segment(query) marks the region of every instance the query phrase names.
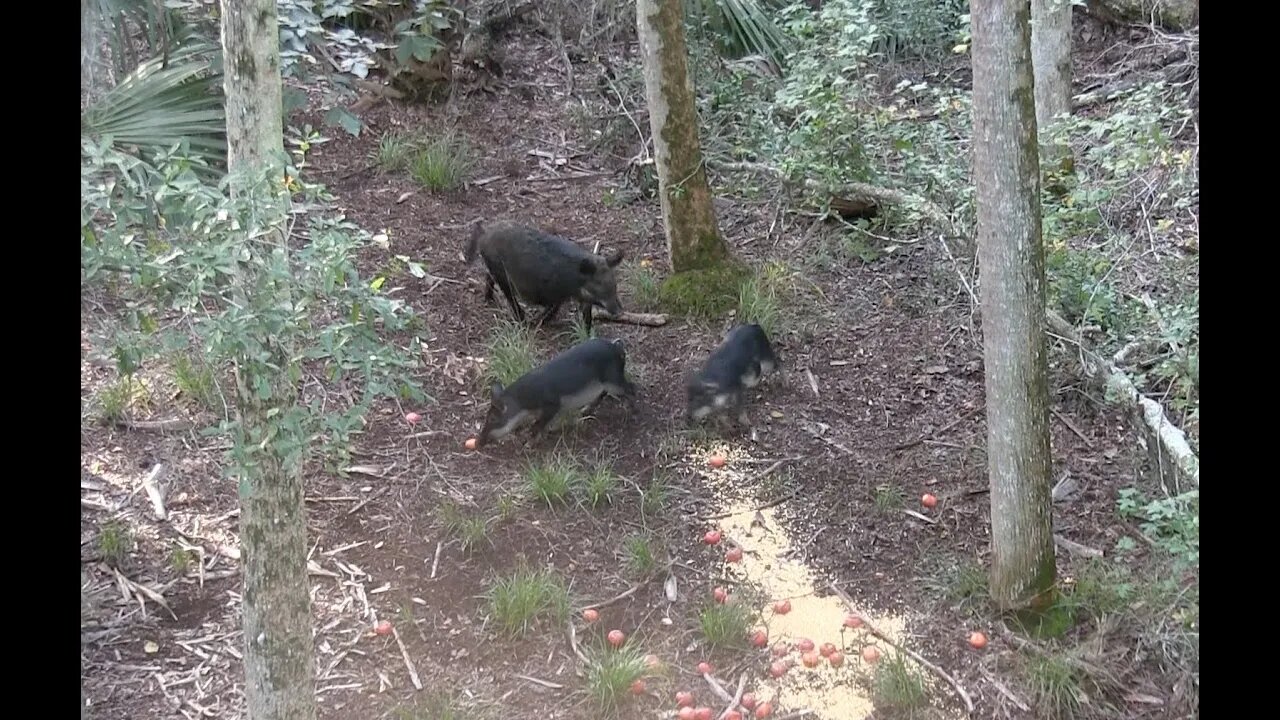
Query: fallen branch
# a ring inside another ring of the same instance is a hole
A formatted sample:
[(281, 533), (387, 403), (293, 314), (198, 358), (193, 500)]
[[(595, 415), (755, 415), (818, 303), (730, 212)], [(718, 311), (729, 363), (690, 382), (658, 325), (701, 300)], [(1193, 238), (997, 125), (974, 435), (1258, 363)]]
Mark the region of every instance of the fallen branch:
[[(579, 614), (590, 609), (601, 609), (621, 601), (633, 595), (643, 587), (647, 585), (659, 572), (652, 572), (651, 573), (627, 590), (612, 598), (601, 602), (581, 607), (577, 611)], [(670, 567), (669, 564), (664, 572), (669, 571)]]
[(580, 649), (576, 639), (576, 630), (572, 616), (567, 623), (567, 635), (571, 649), (575, 655), (584, 666), (589, 666), (590, 662)]
[(421, 691), (423, 687), (415, 666), (398, 632), (393, 625), (392, 630), (393, 636), (401, 652), (403, 660), (405, 664), (415, 689)]
[(715, 678), (709, 673), (703, 673), (702, 676), (717, 696), (727, 703), (734, 703), (733, 698)]
[(667, 317), (663, 314), (624, 312), (617, 315), (609, 313), (598, 307), (593, 307), (593, 319), (644, 326), (659, 327), (667, 324)]
[(1103, 551), (1072, 541), (1056, 533), (1053, 537), (1056, 544), (1064, 549), (1070, 554), (1084, 557), (1095, 558), (1105, 557)]
[[(956, 691), (964, 703), (969, 715), (973, 715), (974, 707), (971, 697), (955, 678), (948, 673), (910, 649), (900, 645), (880, 631), (864, 616), (860, 615), (863, 621), (863, 627), (873, 636), (906, 655), (950, 684)], [(832, 583), (828, 586), (848, 607), (852, 611), (856, 612), (856, 608), (851, 598), (836, 583)]]
[(130, 430), (164, 432), (190, 430), (194, 426), (189, 420), (182, 418), (171, 418), (159, 420), (131, 420), (122, 418), (116, 421), (118, 425)]
[(1080, 348), (1082, 363), (1088, 376), (1107, 390), (1113, 391), (1128, 408), (1145, 440), (1162, 477), (1166, 472), (1168, 458), (1173, 460), (1172, 466), (1175, 476), (1187, 479), (1198, 488), (1199, 484), (1199, 460), (1188, 444), (1184, 432), (1169, 420), (1160, 404), (1139, 392), (1129, 377), (1112, 363), (1086, 347), (1071, 325), (1054, 311), (1047, 311), (1046, 318), (1051, 330)]
[(154, 467), (142, 480), (142, 485), (151, 502), (154, 515), (157, 520), (163, 521), (167, 519), (167, 514), (162, 493), (158, 485), (158, 480), (166, 467), (161, 463), (157, 463)]
[[(797, 183), (809, 190), (840, 196), (850, 196), (868, 198), (882, 203), (915, 207), (928, 218), (954, 236), (960, 236), (950, 218), (942, 208), (927, 199), (901, 191), (857, 182), (846, 183), (835, 186), (827, 186), (816, 180), (805, 178)], [(763, 164), (751, 162), (725, 162), (707, 159), (704, 163), (710, 168), (724, 172), (746, 172), (773, 177), (786, 183), (797, 184), (776, 168)]]
[(735, 694), (725, 709), (718, 715), (717, 720), (724, 720), (728, 713), (738, 707), (744, 692), (747, 678), (747, 673), (745, 672), (740, 675)]
[(1016, 706), (1024, 712), (1031, 712), (1030, 707), (988, 671), (982, 667), (978, 668), (983, 675), (993, 687)]

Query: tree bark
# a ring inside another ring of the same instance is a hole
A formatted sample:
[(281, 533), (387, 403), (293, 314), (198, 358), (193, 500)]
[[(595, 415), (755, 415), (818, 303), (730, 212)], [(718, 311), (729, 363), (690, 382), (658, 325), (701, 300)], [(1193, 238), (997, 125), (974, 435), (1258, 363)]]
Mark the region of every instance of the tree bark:
[(675, 273), (719, 267), (730, 257), (728, 247), (719, 234), (712, 199), (701, 152), (694, 92), (687, 70), (687, 50), (684, 32), (684, 14), (681, 0), (637, 0), (637, 26), (659, 186), (661, 208), (672, 268)]
[[(316, 714), (314, 652), (309, 581), (306, 572), (306, 526), (301, 467), (302, 450), (285, 441), (279, 427), (296, 404), (296, 388), (290, 378), (294, 355), (287, 339), (258, 326), (251, 334), (258, 345), (237, 361), (237, 455), (241, 506), (240, 539), (244, 570), (243, 609), (245, 692), (248, 720), (313, 720)], [(292, 303), (288, 287), (267, 276), (263, 268), (287, 261), (288, 247), (284, 230), (285, 216), (282, 97), (276, 0), (221, 0), (221, 13), (227, 119), (228, 166), (233, 193), (276, 193), (275, 202), (262, 202), (274, 232), (265, 238), (245, 239), (244, 252), (253, 260), (240, 264), (236, 290), (243, 306)], [(269, 181), (265, 187), (259, 184), (265, 173)]]
[(1043, 609), (1052, 599), (1055, 568), (1052, 521), (1047, 355), (1044, 328), (1045, 288), (1039, 188), (1039, 168), (1031, 51), (1030, 4), (1027, 0), (974, 0), (971, 5), (973, 52), (974, 121), (977, 230), (984, 351), (992, 537), (991, 596), (1001, 610)]
[(1031, 0), (1031, 36), (1034, 78), (1036, 118), (1038, 128), (1042, 132), (1050, 125), (1056, 116), (1069, 113), (1071, 108), (1071, 83), (1072, 79), (1071, 48), (1072, 7), (1070, 0)]

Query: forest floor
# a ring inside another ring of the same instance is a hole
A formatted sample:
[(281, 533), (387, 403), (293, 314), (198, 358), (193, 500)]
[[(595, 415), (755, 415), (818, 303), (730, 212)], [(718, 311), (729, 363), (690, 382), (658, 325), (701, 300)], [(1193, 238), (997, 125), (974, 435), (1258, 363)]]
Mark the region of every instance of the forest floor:
[[(924, 700), (896, 711), (919, 717), (962, 717), (965, 705), (951, 685), (913, 660), (900, 661), (896, 646), (909, 648), (955, 678), (982, 717), (1031, 717), (1026, 648), (998, 625), (980, 601), (989, 549), (982, 358), (972, 302), (939, 248), (929, 238), (905, 238), (866, 261), (822, 262), (841, 238), (840, 226), (727, 196), (716, 200), (723, 235), (751, 265), (782, 267), (782, 314), (774, 340), (787, 377), (762, 384), (749, 403), (752, 431), (690, 431), (683, 426), (683, 377), (720, 341), (733, 319), (709, 322), (673, 317), (661, 328), (598, 321), (596, 334), (626, 340), (628, 370), (642, 389), (636, 412), (611, 401), (526, 450), (510, 440), (470, 452), (462, 447), (483, 419), (489, 392), (480, 379), (492, 331), (511, 317), (506, 304), (482, 300), (479, 267), (465, 268), (460, 258), (471, 220), (505, 218), (563, 234), (589, 247), (626, 251), (622, 303), (639, 310), (633, 274), (643, 266), (665, 273), (663, 228), (656, 200), (618, 201), (624, 163), (588, 152), (551, 43), (532, 34), (512, 43), (508, 73), (491, 92), (460, 92), (448, 105), (381, 105), (361, 114), (368, 130), (356, 138), (337, 132), (311, 154), (313, 179), (327, 184), (351, 219), (390, 242), (364, 251), (361, 269), (423, 314), (426, 342), (417, 379), (433, 400), (418, 406), (378, 403), (344, 467), (314, 467), (306, 479), (320, 712), (322, 718), (598, 717), (566, 628), (589, 654), (613, 627), (663, 663), (642, 697), (624, 697), (623, 717), (671, 717), (676, 690), (689, 690), (719, 713), (726, 705), (694, 668), (705, 660), (731, 695), (739, 684), (774, 703), (776, 718), (805, 709), (826, 720), (894, 716), (893, 672), (924, 689)], [(236, 488), (221, 472), (224, 447), (195, 431), (162, 432), (106, 426), (82, 423), (82, 557), (90, 605), (84, 671), (92, 718), (235, 717), (242, 707)], [(1115, 512), (1119, 489), (1140, 483), (1146, 458), (1122, 414), (1085, 391), (1068, 352), (1053, 354), (1052, 440), (1055, 480), (1069, 478), (1075, 490), (1055, 505), (1055, 531), (1070, 541), (1109, 552), (1133, 528)], [(453, 126), (481, 151), (469, 185), (455, 192), (428, 193), (404, 173), (382, 173), (371, 164), (381, 136), (390, 131), (432, 133)], [(486, 598), (492, 583), (526, 566), (552, 569), (567, 582), (573, 608), (567, 619), (539, 622), (521, 639), (500, 633)], [(531, 497), (526, 475), (554, 459), (612, 470), (612, 500), (591, 508), (578, 488), (566, 503), (549, 506)], [(718, 585), (759, 617), (744, 627), (767, 630), (768, 647), (710, 650), (698, 625)], [(1180, 689), (1161, 674), (1133, 670), (1112, 697), (1114, 717), (1179, 717)], [(802, 638), (838, 645), (848, 657), (841, 667), (794, 665), (782, 678), (769, 678), (770, 647)], [(95, 304), (87, 299), (82, 319), (82, 394), (87, 408), (115, 372), (92, 360)], [(192, 408), (160, 374), (148, 379), (149, 407), (157, 417)], [(533, 332), (541, 360), (568, 346), (573, 310), (565, 309), (556, 323)], [(156, 522), (140, 480), (161, 463), (169, 519)], [(1086, 572), (1087, 560), (1060, 551), (1059, 574), (1068, 584)], [(841, 627), (849, 612), (861, 613), (885, 638)], [(101, 561), (104, 538), (126, 547), (118, 567)], [(1094, 624), (1069, 631), (1081, 647), (1105, 634)], [(318, 110), (296, 112), (290, 125), (321, 124)], [(396, 255), (423, 264), (427, 277), (410, 275)], [(600, 621), (587, 625), (579, 610), (600, 602)], [(973, 630), (991, 638), (981, 651), (967, 644)], [(381, 618), (393, 622), (392, 637), (371, 631)], [(877, 665), (862, 658), (869, 645), (884, 653)], [(702, 543), (712, 528), (724, 533), (718, 547)], [(1126, 655), (1124, 640), (1107, 637), (1114, 654)], [(732, 546), (743, 548), (741, 563), (724, 561)], [(460, 517), (484, 520), (467, 535)], [(920, 505), (925, 492), (937, 496), (936, 508)], [(792, 605), (784, 616), (772, 604), (784, 598)]]

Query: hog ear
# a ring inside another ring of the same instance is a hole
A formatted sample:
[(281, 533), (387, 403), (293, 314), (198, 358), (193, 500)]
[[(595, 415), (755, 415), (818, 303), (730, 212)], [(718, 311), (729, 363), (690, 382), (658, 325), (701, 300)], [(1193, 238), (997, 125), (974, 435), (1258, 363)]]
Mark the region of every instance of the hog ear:
[(618, 250), (608, 256), (606, 262), (609, 267), (616, 267), (624, 260), (625, 254), (622, 250)]
[(596, 258), (592, 256), (583, 258), (580, 263), (579, 270), (582, 275), (591, 276), (596, 274), (597, 270), (597, 262)]

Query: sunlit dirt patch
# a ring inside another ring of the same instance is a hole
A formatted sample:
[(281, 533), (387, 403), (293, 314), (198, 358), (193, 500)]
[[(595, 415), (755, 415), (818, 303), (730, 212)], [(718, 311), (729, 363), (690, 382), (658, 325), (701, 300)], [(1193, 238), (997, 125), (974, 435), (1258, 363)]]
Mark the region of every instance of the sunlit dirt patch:
[[(864, 660), (863, 649), (874, 646), (879, 652), (881, 664), (898, 652), (890, 645), (872, 636), (865, 628), (847, 629), (843, 623), (849, 614), (859, 614), (895, 643), (906, 644), (907, 617), (878, 611), (864, 605), (849, 609), (802, 560), (807, 544), (797, 543), (777, 517), (777, 509), (750, 500), (761, 472), (776, 460), (751, 458), (747, 449), (720, 441), (692, 449), (687, 458), (700, 469), (706, 488), (720, 507), (711, 514), (723, 516), (714, 522), (722, 534), (724, 547), (739, 546), (744, 550), (741, 562), (728, 565), (726, 570), (738, 585), (757, 587), (762, 594), (762, 606), (757, 609), (771, 649), (783, 643), (788, 652), (780, 658), (771, 653), (769, 662), (780, 661), (789, 667), (779, 679), (766, 676), (748, 685), (760, 700), (772, 700), (776, 711), (813, 710), (815, 717), (844, 720), (858, 720), (874, 714), (872, 694), (875, 664)], [(806, 667), (797, 644), (804, 639), (812, 642), (816, 652), (829, 642), (843, 654), (841, 666), (836, 667), (821, 653), (816, 667)], [(929, 696), (941, 691), (934, 678), (907, 657), (906, 663), (919, 675)], [(723, 468), (712, 467), (711, 459), (718, 456), (726, 459)], [(781, 613), (777, 603), (788, 601), (790, 610)], [(857, 588), (844, 588), (857, 603)]]

